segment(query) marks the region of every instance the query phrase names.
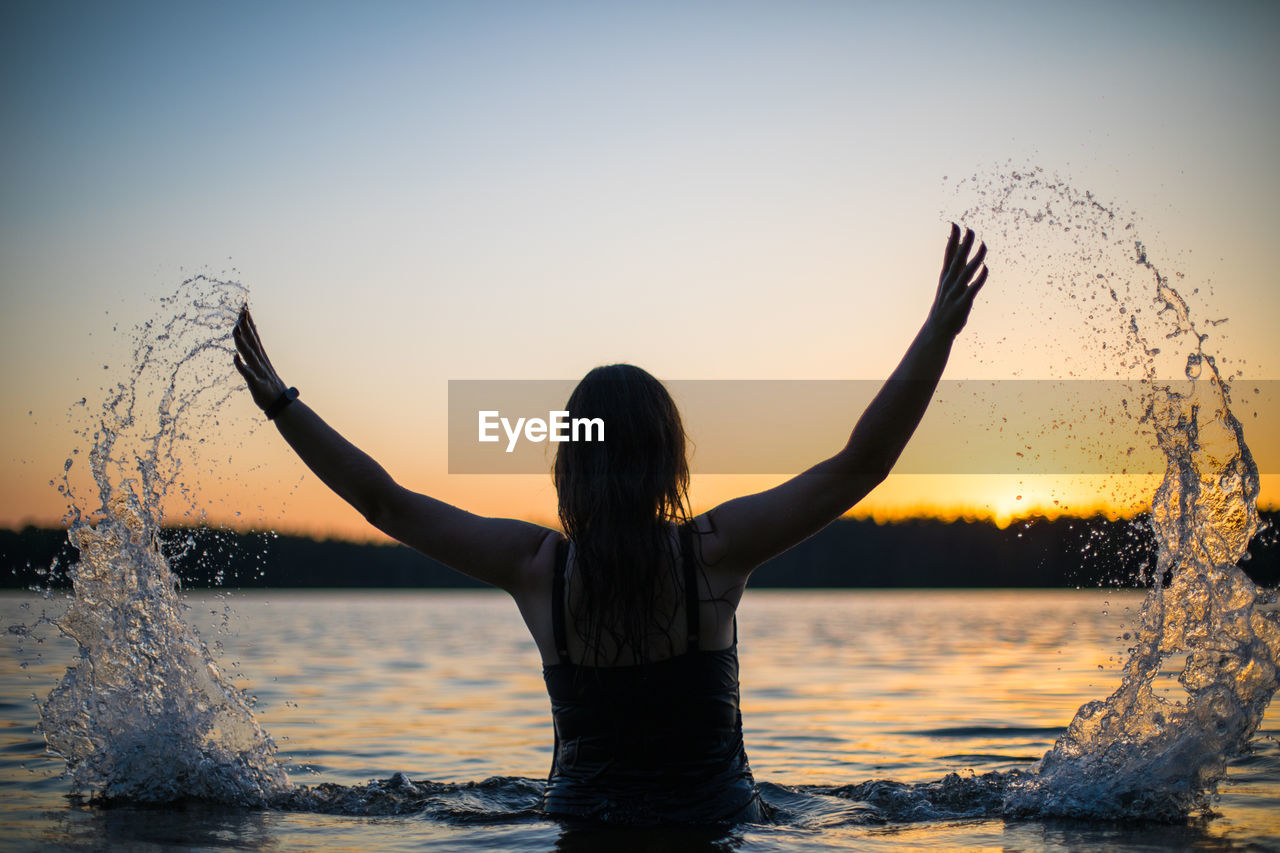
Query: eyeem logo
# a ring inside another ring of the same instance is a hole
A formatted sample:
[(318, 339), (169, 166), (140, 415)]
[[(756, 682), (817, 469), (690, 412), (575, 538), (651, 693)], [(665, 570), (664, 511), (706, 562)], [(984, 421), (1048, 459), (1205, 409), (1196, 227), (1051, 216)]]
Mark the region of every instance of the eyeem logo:
[[(1167, 466), (1145, 413), (1158, 389), (1168, 386), (1203, 412), (1215, 411), (1215, 385), (1176, 377), (1169, 380), (944, 380), (938, 384), (926, 416), (895, 466), (894, 474), (953, 475), (1161, 475)], [(678, 407), (692, 448), (689, 463), (692, 474), (795, 475), (842, 447), (855, 423), (885, 383), (881, 380), (672, 380), (665, 383)], [(567, 406), (578, 379), (557, 380), (450, 380), (448, 384), (448, 469), (451, 474), (547, 475), (561, 442), (591, 441), (606, 449), (603, 419), (574, 418)], [(1280, 380), (1235, 380), (1231, 385), (1231, 405), (1245, 430), (1257, 469), (1267, 476), (1280, 472), (1280, 431), (1264, 427), (1280, 421)], [(615, 443), (621, 434), (615, 422), (608, 436)]]
[(540, 418), (517, 418), (514, 425), (497, 410), (480, 410), (478, 414), (478, 441), (484, 443), (498, 442), (501, 437), (496, 433), (500, 426), (508, 441), (505, 452), (512, 453), (522, 435), (529, 442), (604, 441), (604, 421), (600, 418), (571, 418), (567, 410), (549, 411), (547, 421)]

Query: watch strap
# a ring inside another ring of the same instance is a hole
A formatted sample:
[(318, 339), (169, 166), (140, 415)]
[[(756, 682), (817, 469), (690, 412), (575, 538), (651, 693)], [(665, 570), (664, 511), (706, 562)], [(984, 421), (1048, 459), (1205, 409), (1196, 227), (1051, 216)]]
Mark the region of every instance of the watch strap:
[(280, 394), (264, 411), (267, 419), (272, 420), (282, 411), (295, 400), (299, 397), (299, 390), (295, 387), (289, 387)]

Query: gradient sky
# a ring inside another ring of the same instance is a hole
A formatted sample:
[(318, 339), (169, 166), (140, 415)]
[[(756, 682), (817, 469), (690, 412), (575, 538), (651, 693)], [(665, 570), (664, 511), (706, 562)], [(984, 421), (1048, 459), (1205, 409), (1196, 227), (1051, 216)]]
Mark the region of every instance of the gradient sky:
[[(199, 271), (244, 282), (273, 362), (316, 409), (408, 485), (479, 512), (550, 520), (555, 508), (548, 478), (448, 475), (444, 437), (448, 379), (574, 378), (600, 362), (632, 361), (668, 379), (881, 378), (889, 373), (925, 315), (937, 274), (953, 180), (1003, 162), (1041, 166), (1137, 215), (1155, 257), (1184, 273), (1197, 316), (1229, 319), (1207, 345), (1249, 379), (1280, 378), (1279, 301), (1269, 250), (1280, 230), (1280, 56), (1280, 7), (1273, 2), (881, 3), (831, 2), (79, 3), (7, 1), (0, 10), (0, 79), (4, 127), (0, 165), (0, 353), (4, 354), (0, 524), (57, 521), (65, 506), (49, 484), (76, 443), (67, 406), (117, 379), (127, 361), (127, 329), (152, 316), (185, 276)], [(245, 467), (196, 484), (215, 519), (366, 536), (364, 522), (307, 476), (271, 431), (241, 429), (252, 413), (246, 393), (223, 441)], [(1133, 508), (1151, 484), (1033, 478), (894, 476), (860, 510), (883, 517), (909, 510), (1007, 515), (1040, 506)], [(1008, 307), (1035, 282), (1001, 280), (994, 259), (992, 280), (954, 352), (949, 378), (1026, 376), (1021, 358), (993, 344), (1028, 317)], [(694, 483), (699, 507), (774, 481), (769, 478), (712, 476)], [(1266, 479), (1263, 501), (1274, 504), (1277, 484)]]

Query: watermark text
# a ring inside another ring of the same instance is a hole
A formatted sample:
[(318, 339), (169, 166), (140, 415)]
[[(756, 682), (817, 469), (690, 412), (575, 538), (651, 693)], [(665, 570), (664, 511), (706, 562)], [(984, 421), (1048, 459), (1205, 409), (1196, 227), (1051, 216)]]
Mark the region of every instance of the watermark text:
[(521, 437), (530, 442), (604, 441), (604, 421), (600, 418), (572, 418), (567, 410), (549, 411), (547, 419), (518, 417), (512, 424), (510, 419), (502, 416), (498, 410), (480, 410), (478, 414), (478, 441), (484, 443), (500, 442), (501, 437), (498, 433), (499, 427), (507, 439), (506, 453), (513, 453)]

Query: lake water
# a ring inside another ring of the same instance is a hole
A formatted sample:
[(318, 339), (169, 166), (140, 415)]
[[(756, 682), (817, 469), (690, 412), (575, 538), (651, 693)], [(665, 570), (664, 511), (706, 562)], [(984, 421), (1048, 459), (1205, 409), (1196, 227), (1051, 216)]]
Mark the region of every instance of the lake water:
[[(575, 831), (532, 813), (551, 760), (551, 721), (538, 656), (510, 599), (498, 592), (451, 591), (190, 593), (186, 616), (241, 688), (256, 699), (253, 713), (278, 746), (291, 783), (311, 787), (288, 808), (93, 806), (67, 798), (70, 785), (37, 731), (38, 706), (75, 656), (75, 645), (46, 624), (25, 641), (22, 653), (0, 657), (0, 845), (15, 849), (420, 849), (494, 850), (689, 849), (760, 851), (850, 849), (1280, 849), (1280, 752), (1274, 708), (1264, 719), (1246, 756), (1233, 761), (1210, 816), (1171, 824), (1007, 819), (984, 793), (981, 774), (1024, 769), (1050, 749), (1079, 706), (1115, 690), (1142, 593), (1128, 591), (759, 591), (749, 591), (740, 610), (744, 731), (750, 760), (767, 799), (780, 809), (778, 822), (707, 834)], [(58, 608), (60, 602), (17, 593), (0, 596), (2, 625), (32, 624), (41, 608)], [(1168, 676), (1158, 687), (1173, 699), (1182, 688)]]

